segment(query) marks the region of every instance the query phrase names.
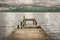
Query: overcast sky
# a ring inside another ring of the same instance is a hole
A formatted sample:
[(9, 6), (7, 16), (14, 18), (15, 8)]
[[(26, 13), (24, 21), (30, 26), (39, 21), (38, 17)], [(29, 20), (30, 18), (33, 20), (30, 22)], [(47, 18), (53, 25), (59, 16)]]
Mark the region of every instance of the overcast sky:
[(26, 4), (33, 4), (44, 5), (48, 5), (46, 6), (53, 5), (60, 5), (60, 0), (0, 0), (1, 3), (5, 3), (12, 4), (19, 4), (17, 5)]

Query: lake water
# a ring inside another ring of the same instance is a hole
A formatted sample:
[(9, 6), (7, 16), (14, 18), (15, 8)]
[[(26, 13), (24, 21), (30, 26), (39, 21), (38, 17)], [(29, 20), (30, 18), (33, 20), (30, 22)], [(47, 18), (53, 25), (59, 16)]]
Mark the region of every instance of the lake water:
[[(59, 40), (60, 38), (60, 20), (59, 22), (60, 18), (60, 13), (47, 12), (43, 13), (45, 12), (0, 12), (0, 38), (3, 39), (1, 38), (5, 37), (10, 34), (13, 30), (17, 28), (17, 25), (20, 25), (21, 27), (20, 23), (23, 19), (23, 16), (25, 16), (25, 17), (30, 19), (31, 18), (35, 18), (38, 24), (39, 25), (43, 28), (41, 29), (45, 29), (44, 30), (51, 38), (55, 40), (55, 39)], [(29, 14), (28, 15), (28, 13), (29, 13)]]

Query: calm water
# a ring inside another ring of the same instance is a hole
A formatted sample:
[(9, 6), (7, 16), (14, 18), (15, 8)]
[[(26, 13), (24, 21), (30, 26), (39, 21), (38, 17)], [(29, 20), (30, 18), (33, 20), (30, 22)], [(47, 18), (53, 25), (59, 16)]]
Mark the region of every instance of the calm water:
[(2, 40), (2, 37), (6, 37), (8, 35), (16, 28), (17, 28), (18, 23), (20, 26), (20, 22), (23, 20), (23, 16), (26, 16), (26, 18), (35, 18), (38, 23), (38, 25), (40, 25), (47, 33), (48, 34), (52, 37), (51, 38), (55, 39), (59, 39), (60, 35), (59, 31), (60, 29), (60, 24), (59, 26), (60, 22), (59, 19), (60, 21), (60, 13), (39, 13), (35, 12), (37, 13), (32, 12), (28, 14), (27, 13), (29, 12), (22, 13), (24, 12), (19, 13), (21, 12), (11, 12), (13, 13), (7, 12), (0, 12), (0, 37)]

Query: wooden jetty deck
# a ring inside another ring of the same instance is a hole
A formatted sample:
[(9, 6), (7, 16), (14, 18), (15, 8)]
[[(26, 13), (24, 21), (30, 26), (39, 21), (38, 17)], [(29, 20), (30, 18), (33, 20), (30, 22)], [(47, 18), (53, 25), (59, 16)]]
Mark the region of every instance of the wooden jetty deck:
[(34, 29), (17, 29), (10, 34), (5, 40), (51, 40), (51, 39), (42, 29), (38, 28)]

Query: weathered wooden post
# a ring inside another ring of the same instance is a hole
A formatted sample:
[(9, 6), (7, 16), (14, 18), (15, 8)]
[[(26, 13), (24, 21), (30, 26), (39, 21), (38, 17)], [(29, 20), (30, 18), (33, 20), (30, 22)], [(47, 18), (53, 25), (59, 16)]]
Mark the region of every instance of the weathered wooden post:
[(17, 29), (19, 29), (19, 25), (18, 24)]
[(21, 21), (21, 23), (21, 30), (22, 28), (23, 26)]

